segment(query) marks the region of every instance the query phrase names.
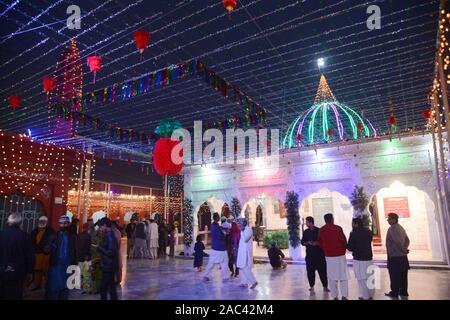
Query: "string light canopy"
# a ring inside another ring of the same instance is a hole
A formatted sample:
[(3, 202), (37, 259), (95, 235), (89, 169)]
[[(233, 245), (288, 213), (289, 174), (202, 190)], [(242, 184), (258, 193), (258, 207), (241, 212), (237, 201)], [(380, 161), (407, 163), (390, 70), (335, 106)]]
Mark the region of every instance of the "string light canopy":
[(289, 148), (304, 144), (309, 145), (351, 139), (357, 139), (367, 137), (377, 137), (377, 132), (368, 119), (354, 109), (338, 101), (331, 90), (324, 75), (322, 73), (320, 80), (315, 99), (313, 105), (294, 120), (288, 128), (286, 135), (283, 139), (282, 144), (282, 148)]
[[(317, 80), (317, 58), (323, 58), (326, 66), (331, 62), (334, 68), (327, 71), (327, 77), (333, 80), (333, 87), (349, 106), (362, 107), (379, 134), (390, 134), (389, 115), (386, 111), (386, 97), (391, 96), (396, 105), (395, 116), (399, 134), (409, 127), (422, 128), (426, 120), (422, 113), (428, 106), (426, 93), (433, 72), (439, 14), (438, 2), (414, 0), (406, 7), (400, 2), (380, 0), (379, 5), (383, 8), (383, 27), (375, 33), (367, 28), (366, 20), (360, 17), (368, 5), (364, 2), (340, 1), (324, 6), (319, 2), (250, 0), (246, 1), (230, 1), (231, 15), (220, 0), (174, 2), (133, 0), (122, 5), (111, 1), (83, 3), (82, 29), (74, 31), (61, 24), (58, 12), (63, 12), (67, 6), (63, 0), (50, 3), (19, 2), (2, 16), (8, 24), (0, 41), (7, 48), (0, 63), (0, 127), (10, 133), (22, 133), (29, 127), (36, 141), (47, 141), (80, 149), (92, 147), (93, 152), (117, 159), (119, 151), (124, 153), (124, 162), (130, 154), (134, 161), (149, 161), (136, 155), (151, 153), (152, 146), (135, 141), (117, 139), (77, 120), (73, 121), (73, 136), (68, 135), (63, 123), (58, 123), (54, 113), (49, 113), (48, 102), (63, 94), (63, 87), (80, 80), (81, 86), (77, 86), (85, 95), (128, 79), (132, 80), (150, 71), (162, 69), (177, 61), (200, 60), (267, 108), (268, 114), (266, 127), (278, 128), (282, 133), (299, 114), (298, 106), (309, 106), (314, 99), (312, 87)], [(212, 82), (187, 80), (147, 94), (113, 104), (96, 104), (82, 111), (89, 117), (101, 119), (119, 128), (129, 128), (149, 135), (163, 118), (175, 118), (187, 129), (197, 119), (209, 126), (210, 119), (223, 121), (244, 107), (217, 93), (233, 96), (233, 90), (211, 90)], [(64, 71), (66, 63), (54, 64), (70, 38), (79, 46), (77, 63), (69, 61), (68, 69), (79, 63), (82, 72), (75, 73)], [(85, 59), (93, 54), (102, 57), (101, 72), (95, 82)], [(57, 81), (48, 99), (43, 91), (43, 77), (52, 75)], [(136, 44), (133, 33), (140, 30), (151, 31), (151, 41)], [(9, 102), (9, 96), (21, 96), (21, 106), (14, 110)], [(331, 137), (339, 136), (338, 128), (332, 126)], [(142, 59), (137, 58), (137, 51), (145, 47)], [(308, 133), (304, 132), (302, 142), (308, 143)], [(57, 74), (68, 74), (67, 79), (56, 77)], [(444, 53), (443, 61), (450, 61)]]

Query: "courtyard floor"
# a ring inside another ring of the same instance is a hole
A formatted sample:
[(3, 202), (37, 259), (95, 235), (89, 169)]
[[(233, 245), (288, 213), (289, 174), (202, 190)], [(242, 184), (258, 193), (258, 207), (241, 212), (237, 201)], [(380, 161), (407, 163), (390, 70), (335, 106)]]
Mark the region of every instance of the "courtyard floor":
[[(132, 300), (256, 300), (262, 299), (303, 300), (326, 300), (330, 297), (323, 292), (319, 279), (316, 279), (316, 292), (312, 295), (308, 290), (308, 284), (304, 265), (289, 265), (285, 270), (273, 271), (269, 264), (255, 264), (253, 271), (259, 284), (254, 290), (239, 288), (240, 280), (237, 278), (225, 283), (220, 280), (220, 270), (216, 269), (213, 274), (213, 279), (209, 282), (202, 281), (202, 274), (192, 269), (193, 261), (189, 259), (169, 258), (155, 260), (129, 260), (124, 263), (122, 287), (118, 289), (119, 299)], [(414, 269), (409, 272), (409, 300), (450, 300), (450, 270), (436, 270)], [(375, 300), (388, 299), (383, 294), (389, 290), (389, 278), (387, 269), (381, 268), (380, 286), (375, 295)], [(99, 299), (99, 295), (82, 295), (79, 290), (75, 290), (70, 293), (70, 299), (95, 300)], [(352, 278), (349, 282), (349, 299), (358, 299), (357, 283), (351, 270)], [(25, 294), (25, 299), (42, 299), (43, 291), (36, 291)], [(207, 264), (207, 258), (203, 263)]]

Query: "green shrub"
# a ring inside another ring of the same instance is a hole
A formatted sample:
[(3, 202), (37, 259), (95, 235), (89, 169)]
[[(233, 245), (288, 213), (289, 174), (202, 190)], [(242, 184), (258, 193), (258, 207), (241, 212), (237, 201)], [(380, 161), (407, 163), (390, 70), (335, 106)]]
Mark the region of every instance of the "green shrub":
[(277, 244), (280, 249), (287, 249), (288, 247), (288, 234), (287, 230), (280, 230), (276, 231), (269, 231), (265, 233), (263, 240), (264, 247), (269, 248), (272, 240), (275, 240)]

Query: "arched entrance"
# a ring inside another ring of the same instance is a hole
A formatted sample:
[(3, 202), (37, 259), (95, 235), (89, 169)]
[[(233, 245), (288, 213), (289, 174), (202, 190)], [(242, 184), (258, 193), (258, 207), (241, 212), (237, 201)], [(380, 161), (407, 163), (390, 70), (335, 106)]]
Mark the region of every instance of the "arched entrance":
[(21, 193), (15, 193), (11, 195), (0, 195), (0, 230), (3, 230), (6, 224), (7, 219), (10, 214), (14, 212), (22, 214), (22, 229), (29, 233), (37, 227), (38, 220), (40, 216), (45, 215), (42, 204), (39, 200)]
[(206, 227), (209, 231), (211, 228), (211, 222), (212, 216), (211, 209), (206, 201), (200, 207), (197, 213), (198, 221), (198, 230), (201, 231), (205, 231)]
[(442, 251), (440, 233), (438, 225), (436, 207), (434, 203), (426, 192), (414, 186), (405, 185), (399, 181), (395, 181), (388, 187), (382, 188), (372, 195), (372, 200), (369, 206), (369, 211), (371, 210), (376, 214), (374, 219), (372, 219), (373, 229), (379, 240), (379, 246), (375, 253), (385, 254), (385, 243), (386, 235), (389, 225), (387, 222), (387, 215), (391, 212), (398, 214), (400, 218), (399, 222), (405, 230), (410, 240), (410, 251), (409, 258), (412, 260), (442, 260)]
[(262, 227), (264, 225), (263, 222), (263, 213), (261, 205), (258, 205), (256, 209), (255, 218), (255, 227)]
[[(347, 238), (352, 229), (353, 208), (348, 197), (338, 192), (323, 188), (316, 192), (313, 192), (303, 199), (300, 208), (300, 215), (303, 221), (308, 216), (312, 216), (315, 221), (315, 225), (319, 228), (325, 224), (323, 216), (328, 213), (333, 213), (335, 224), (341, 226)], [(302, 225), (303, 229), (306, 226)]]

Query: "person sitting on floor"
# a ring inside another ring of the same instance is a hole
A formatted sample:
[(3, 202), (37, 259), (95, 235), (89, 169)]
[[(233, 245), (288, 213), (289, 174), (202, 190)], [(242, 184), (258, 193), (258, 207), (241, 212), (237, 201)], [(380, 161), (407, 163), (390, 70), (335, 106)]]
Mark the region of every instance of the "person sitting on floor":
[(287, 268), (287, 263), (283, 261), (285, 257), (284, 253), (278, 248), (276, 241), (272, 240), (274, 241), (271, 241), (271, 246), (268, 250), (268, 254), (269, 260), (271, 265), (274, 270), (283, 269)]

